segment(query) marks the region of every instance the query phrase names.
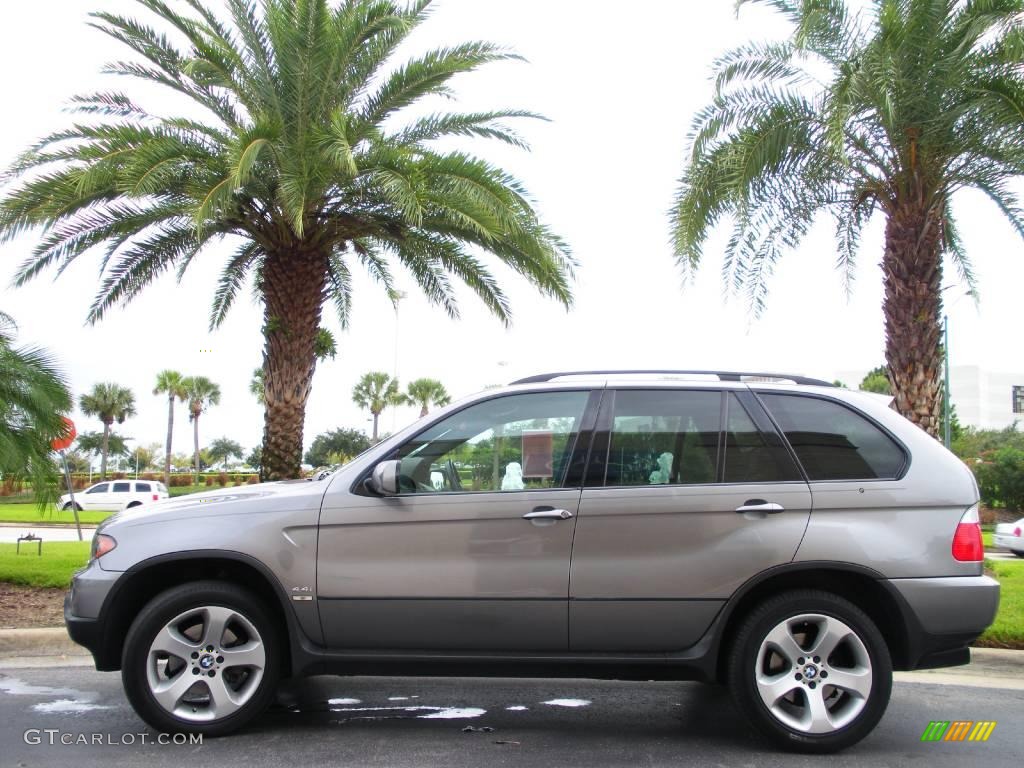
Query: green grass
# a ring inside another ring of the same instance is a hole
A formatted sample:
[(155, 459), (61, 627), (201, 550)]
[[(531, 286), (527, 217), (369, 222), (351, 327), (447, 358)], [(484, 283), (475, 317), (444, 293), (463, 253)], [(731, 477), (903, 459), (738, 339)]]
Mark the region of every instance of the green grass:
[(993, 546), (993, 540), (994, 533), (990, 531), (986, 531), (982, 530), (983, 545), (985, 549), (991, 549)]
[[(37, 524), (60, 523), (74, 524), (74, 514), (70, 511), (62, 511), (50, 506), (43, 510), (34, 504), (5, 503), (0, 505), (0, 522), (13, 523)], [(93, 511), (79, 511), (80, 523), (94, 525), (102, 521), (111, 515), (114, 511)]]
[(16, 543), (0, 543), (0, 581), (27, 586), (67, 588), (74, 573), (85, 565), (89, 557), (90, 542), (50, 542), (44, 541), (42, 547), (42, 556), (36, 556), (37, 545), (22, 543), (21, 554), (16, 554)]
[(991, 561), (986, 561), (986, 567), (1001, 584), (1000, 604), (995, 621), (978, 640), (976, 645), (990, 647), (1024, 649), (1024, 561)]

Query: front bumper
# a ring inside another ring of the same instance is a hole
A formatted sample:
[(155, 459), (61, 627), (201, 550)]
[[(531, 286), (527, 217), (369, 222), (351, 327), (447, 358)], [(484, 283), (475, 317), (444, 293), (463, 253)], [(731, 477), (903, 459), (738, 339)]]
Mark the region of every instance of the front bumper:
[(994, 620), (999, 604), (1000, 583), (987, 576), (892, 579), (890, 583), (899, 593), (912, 614), (909, 654), (910, 668), (930, 668), (952, 666), (969, 663), (970, 657), (968, 647)]
[(70, 639), (90, 651), (98, 669), (109, 668), (109, 662), (106, 658), (104, 636), (105, 623), (102, 619), (102, 609), (110, 592), (121, 573), (105, 571), (94, 561), (90, 561), (89, 565), (73, 577), (70, 589), (64, 599), (64, 620)]

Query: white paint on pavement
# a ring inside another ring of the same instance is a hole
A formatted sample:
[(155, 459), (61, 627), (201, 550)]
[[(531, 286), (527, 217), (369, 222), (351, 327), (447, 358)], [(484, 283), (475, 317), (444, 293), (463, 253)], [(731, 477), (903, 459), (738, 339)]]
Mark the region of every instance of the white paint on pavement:
[(565, 699), (555, 699), (541, 702), (546, 705), (565, 707), (582, 707), (590, 705), (592, 702), (588, 700), (567, 698)]

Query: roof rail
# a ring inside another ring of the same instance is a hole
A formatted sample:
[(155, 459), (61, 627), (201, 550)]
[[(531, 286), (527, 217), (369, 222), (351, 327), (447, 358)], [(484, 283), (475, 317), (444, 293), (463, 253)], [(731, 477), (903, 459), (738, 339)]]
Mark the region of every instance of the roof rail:
[(692, 370), (637, 369), (633, 370), (595, 370), (556, 372), (536, 375), (513, 381), (512, 385), (549, 382), (555, 379), (570, 376), (621, 375), (641, 374), (646, 375), (701, 375), (716, 376), (722, 381), (740, 382), (746, 380), (780, 380), (791, 381), (795, 384), (832, 387), (836, 386), (830, 382), (803, 376), (777, 373)]

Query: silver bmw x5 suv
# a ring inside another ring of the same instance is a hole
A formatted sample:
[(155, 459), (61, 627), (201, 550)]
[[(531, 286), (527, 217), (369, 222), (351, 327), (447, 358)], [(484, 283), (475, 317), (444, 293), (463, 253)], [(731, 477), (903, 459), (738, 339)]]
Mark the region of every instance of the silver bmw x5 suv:
[(64, 610), (70, 636), (92, 652), (98, 670), (121, 670), (126, 695), (143, 720), (162, 731), (225, 734), (249, 722), (270, 703), (281, 678), (324, 673), (700, 680), (728, 685), (739, 708), (769, 737), (792, 750), (819, 752), (839, 750), (863, 738), (880, 721), (890, 696), (893, 671), (966, 664), (969, 644), (992, 622), (998, 606), (999, 584), (983, 575), (977, 487), (969, 470), (935, 440), (889, 408), (885, 399), (801, 377), (758, 374), (646, 371), (544, 374), (479, 394), (430, 414), (322, 480), (270, 483), (167, 500), (117, 514), (97, 529), (89, 565), (75, 576)]

